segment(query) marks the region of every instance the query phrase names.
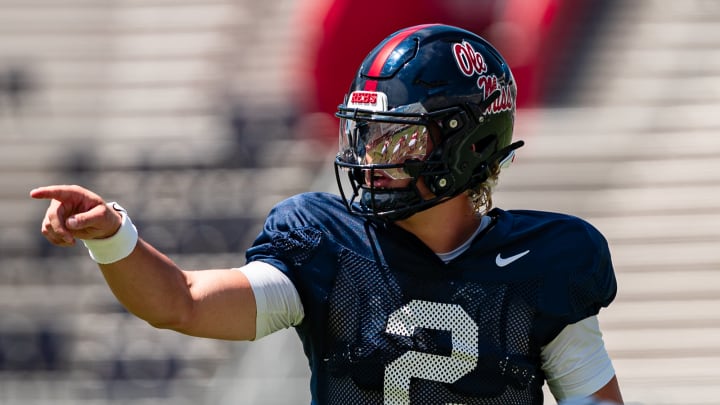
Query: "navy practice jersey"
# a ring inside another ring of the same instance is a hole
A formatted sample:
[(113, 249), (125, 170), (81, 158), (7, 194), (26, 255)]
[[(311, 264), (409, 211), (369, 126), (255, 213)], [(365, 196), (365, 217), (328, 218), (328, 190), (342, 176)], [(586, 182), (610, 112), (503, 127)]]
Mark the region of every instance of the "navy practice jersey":
[(383, 225), (349, 214), (338, 195), (308, 192), (281, 202), (268, 215), (264, 228), (247, 254), (248, 261), (262, 260), (282, 270), (296, 286), (305, 309), (305, 318), (297, 328), (311, 369), (312, 404), (542, 404), (544, 375), (541, 369), (540, 348), (550, 342), (565, 326), (595, 314), (612, 301), (616, 293), (616, 283), (606, 240), (595, 228), (577, 217), (545, 212), (491, 210), (492, 225), (475, 239), (468, 250), (446, 264), (416, 237), (394, 225)]

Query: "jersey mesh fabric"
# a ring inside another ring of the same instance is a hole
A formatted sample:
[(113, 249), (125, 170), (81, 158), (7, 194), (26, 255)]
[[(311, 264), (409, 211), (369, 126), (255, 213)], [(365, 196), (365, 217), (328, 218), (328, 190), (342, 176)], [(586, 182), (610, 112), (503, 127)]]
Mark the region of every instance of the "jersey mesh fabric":
[[(312, 370), (311, 390), (314, 404), (426, 404), (449, 403), (478, 404), (543, 404), (540, 347), (550, 342), (565, 326), (595, 313), (614, 298), (615, 283), (603, 238), (582, 221), (558, 214), (495, 211), (496, 224), (459, 256), (446, 264), (412, 235), (395, 227), (369, 226), (365, 220), (347, 214), (340, 198), (316, 193), (298, 196), (277, 205), (268, 217), (263, 230), (247, 254), (248, 260), (264, 260), (287, 274), (296, 287), (305, 307), (305, 318), (297, 328)], [(495, 257), (500, 253), (505, 257), (527, 250), (531, 252), (506, 267), (496, 265)], [(571, 296), (571, 288), (588, 289)]]
[[(418, 279), (413, 277), (398, 277), (389, 271), (346, 250), (340, 257), (340, 269), (330, 301), (330, 339), (336, 344), (327, 361), (331, 376), (327, 382), (330, 403), (378, 404), (389, 403), (435, 404), (441, 403), (490, 404), (534, 404), (541, 386), (542, 377), (535, 354), (530, 353), (529, 340), (536, 288), (533, 283), (521, 283), (510, 287), (499, 284), (482, 285), (459, 278), (447, 281)], [(398, 327), (409, 329), (406, 333), (396, 333), (390, 322), (397, 313), (403, 315)], [(388, 394), (387, 385), (400, 388)], [(421, 297), (414, 301), (407, 297)]]

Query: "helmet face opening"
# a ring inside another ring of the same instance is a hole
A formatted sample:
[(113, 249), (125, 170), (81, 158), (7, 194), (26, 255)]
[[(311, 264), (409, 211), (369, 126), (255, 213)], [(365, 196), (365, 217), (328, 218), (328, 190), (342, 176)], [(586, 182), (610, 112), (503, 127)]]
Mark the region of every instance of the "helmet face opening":
[[(437, 24), (429, 24), (403, 29), (389, 36), (367, 55), (356, 74), (344, 103), (339, 106), (336, 116), (340, 118), (339, 151), (335, 161), (336, 176), (341, 193), (350, 212), (364, 216), (388, 220), (402, 219), (452, 198), (486, 180), (492, 167), (511, 160), (514, 150), (523, 143), (512, 144), (516, 91), (513, 76), (501, 55), (484, 39), (460, 28)], [(348, 180), (351, 191), (346, 192)]]
[(344, 163), (357, 166), (365, 170), (372, 169), (392, 179), (406, 179), (414, 177), (404, 167), (406, 161), (421, 161), (425, 159), (431, 146), (430, 131), (423, 120), (424, 110), (420, 105), (416, 104), (395, 112), (400, 114), (406, 111), (417, 111), (417, 115), (414, 120), (410, 114), (404, 119), (398, 116), (384, 118), (388, 121), (373, 121), (371, 113), (365, 120), (357, 112), (353, 118), (340, 118), (339, 150), (338, 158)]
[[(426, 160), (433, 149), (433, 133), (430, 127), (433, 122), (434, 114), (428, 114), (419, 102), (387, 111), (383, 111), (372, 106), (362, 106), (351, 100), (381, 100), (385, 98), (384, 93), (358, 92), (350, 95), (346, 106), (341, 106), (337, 115), (340, 117), (339, 150), (335, 164), (341, 194), (345, 199), (346, 195), (339, 179), (340, 172), (345, 171), (352, 189), (352, 193), (349, 198), (348, 208), (353, 212), (364, 216), (381, 217), (392, 220), (403, 219), (417, 212), (417, 207), (436, 200), (434, 198), (424, 199), (416, 184), (426, 169)], [(391, 180), (410, 180), (402, 186), (390, 188), (377, 187), (375, 183), (377, 178), (385, 178)], [(358, 202), (362, 209), (356, 211), (351, 208), (352, 202)]]

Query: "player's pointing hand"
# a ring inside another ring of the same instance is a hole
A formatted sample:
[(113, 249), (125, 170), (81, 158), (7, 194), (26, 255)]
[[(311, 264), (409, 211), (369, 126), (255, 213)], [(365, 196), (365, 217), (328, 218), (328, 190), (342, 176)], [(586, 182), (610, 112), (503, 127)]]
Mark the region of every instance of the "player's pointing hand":
[(41, 232), (51, 243), (61, 246), (71, 246), (75, 244), (75, 239), (100, 239), (109, 237), (116, 233), (122, 223), (122, 217), (118, 212), (108, 207), (100, 196), (91, 191), (77, 185), (55, 185), (31, 189), (30, 196), (36, 199), (47, 199), (51, 200), (42, 223)]

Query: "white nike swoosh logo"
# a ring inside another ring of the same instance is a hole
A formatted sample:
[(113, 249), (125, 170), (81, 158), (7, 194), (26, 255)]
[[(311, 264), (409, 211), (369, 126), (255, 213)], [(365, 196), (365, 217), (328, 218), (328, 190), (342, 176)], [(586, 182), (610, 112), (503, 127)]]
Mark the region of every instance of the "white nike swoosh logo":
[(495, 261), (497, 266), (500, 267), (504, 267), (510, 264), (524, 256), (530, 252), (530, 250), (526, 250), (526, 251), (520, 253), (509, 257), (507, 258), (502, 258), (500, 253), (497, 255)]

